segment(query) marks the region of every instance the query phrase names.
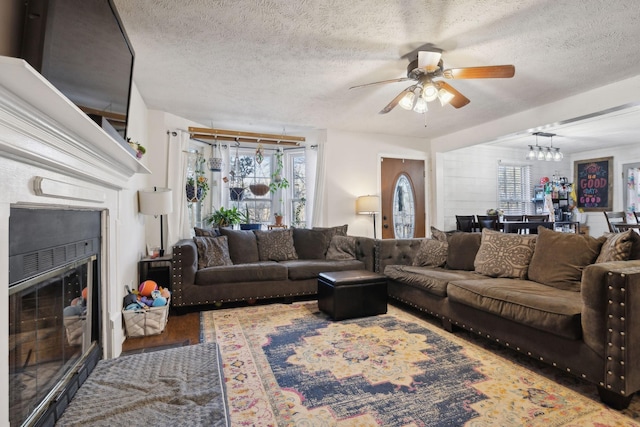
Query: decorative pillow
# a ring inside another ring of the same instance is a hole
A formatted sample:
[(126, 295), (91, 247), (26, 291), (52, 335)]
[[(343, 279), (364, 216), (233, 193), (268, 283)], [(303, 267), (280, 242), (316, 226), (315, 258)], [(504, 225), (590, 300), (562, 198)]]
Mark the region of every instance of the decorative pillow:
[(632, 246), (630, 251), (629, 260), (640, 260), (640, 234), (638, 234), (637, 230), (633, 230), (631, 231), (635, 231), (633, 236), (632, 239)]
[(356, 238), (349, 236), (343, 236), (337, 235), (332, 238), (327, 252), (326, 259), (331, 260), (351, 260), (356, 259)]
[(197, 236), (193, 237), (198, 249), (198, 269), (217, 266), (232, 265), (232, 262), (229, 255), (227, 236), (212, 237), (204, 236)]
[(483, 229), (482, 233), (481, 244), (474, 262), (475, 271), (481, 274), (492, 277), (498, 277), (526, 279), (529, 265), (535, 249), (536, 235), (523, 235), (511, 233), (505, 233), (487, 229)]
[(558, 232), (539, 226), (535, 250), (529, 266), (528, 279), (564, 290), (579, 291), (582, 272), (586, 266), (593, 263), (599, 255), (601, 247), (606, 239), (604, 236), (597, 238), (579, 234)]
[(424, 239), (421, 243), (412, 264), (414, 266), (441, 267), (445, 265), (447, 259), (448, 249), (448, 243), (445, 241), (441, 241), (433, 239)]
[(636, 237), (640, 237), (639, 235), (632, 230), (630, 229), (622, 233), (609, 233), (605, 234), (606, 240), (603, 244), (599, 254), (595, 262), (598, 263), (612, 261), (621, 261), (628, 260)]
[(206, 229), (204, 228), (194, 227), (195, 236), (200, 236), (217, 237), (221, 235), (219, 230), (216, 226), (216, 228), (210, 228)]
[(293, 236), (294, 246), (299, 259), (325, 259), (326, 253), (330, 242), (327, 239), (327, 233), (322, 230), (318, 230), (299, 228), (292, 228)]
[(298, 259), (298, 257), (294, 245), (292, 230), (286, 229), (288, 230), (271, 230), (267, 231), (257, 230), (253, 230), (257, 239), (259, 256), (261, 261), (271, 260), (276, 261), (281, 261)]
[(250, 230), (235, 230), (222, 227), (220, 230), (221, 235), (228, 237), (229, 254), (233, 264), (255, 263), (260, 261), (256, 237), (254, 233)]
[(447, 242), (448, 244), (446, 267), (450, 269), (471, 271), (475, 271), (474, 261), (481, 243), (481, 233), (465, 232), (457, 232), (450, 235)]
[(448, 238), (447, 233), (436, 228), (432, 226), (430, 227), (432, 239), (442, 242), (447, 242)]
[(323, 232), (325, 236), (326, 242), (324, 249), (325, 257), (329, 247), (331, 241), (333, 237), (337, 235), (342, 236), (347, 236), (348, 223), (344, 225), (332, 227), (313, 227), (312, 230)]

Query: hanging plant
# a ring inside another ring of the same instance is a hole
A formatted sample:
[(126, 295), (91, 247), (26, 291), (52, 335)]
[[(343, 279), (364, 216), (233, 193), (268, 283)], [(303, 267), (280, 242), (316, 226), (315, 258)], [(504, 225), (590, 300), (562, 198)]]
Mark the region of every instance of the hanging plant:
[(210, 188), (208, 181), (204, 174), (203, 165), (205, 163), (205, 159), (199, 154), (196, 160), (196, 168), (194, 174), (188, 177), (185, 187), (187, 200), (190, 202), (197, 202), (203, 200), (206, 196)]
[(223, 163), (222, 152), (221, 154), (220, 144), (215, 143), (213, 149), (212, 157), (209, 158), (209, 169), (214, 172), (218, 172), (222, 170)]

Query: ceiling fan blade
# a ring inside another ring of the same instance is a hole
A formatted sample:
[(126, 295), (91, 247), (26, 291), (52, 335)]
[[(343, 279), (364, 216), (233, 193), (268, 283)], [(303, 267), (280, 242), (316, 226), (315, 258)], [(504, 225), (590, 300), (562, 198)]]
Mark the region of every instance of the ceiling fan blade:
[(425, 51), (418, 51), (418, 67), (427, 70), (428, 72), (432, 72), (436, 70), (439, 62), (441, 58), (441, 52)]
[(468, 104), (471, 101), (463, 95), (450, 85), (443, 81), (439, 81), (434, 84), (440, 89), (444, 89), (448, 92), (454, 96), (449, 102), (449, 104), (456, 108), (461, 108)]
[(403, 77), (405, 78), (400, 78), (387, 80), (379, 81), (365, 84), (353, 86), (348, 89), (351, 89), (358, 88), (375, 85), (391, 83), (406, 81), (411, 79), (407, 77)]
[(396, 107), (402, 98), (409, 92), (415, 91), (416, 85), (412, 85), (405, 89), (401, 92), (388, 104), (378, 113), (381, 114), (385, 114), (389, 112)]
[(490, 78), (510, 78), (514, 76), (515, 72), (515, 67), (512, 65), (500, 65), (496, 66), (491, 66), (471, 67), (447, 69), (443, 71), (443, 77), (450, 79), (467, 79)]

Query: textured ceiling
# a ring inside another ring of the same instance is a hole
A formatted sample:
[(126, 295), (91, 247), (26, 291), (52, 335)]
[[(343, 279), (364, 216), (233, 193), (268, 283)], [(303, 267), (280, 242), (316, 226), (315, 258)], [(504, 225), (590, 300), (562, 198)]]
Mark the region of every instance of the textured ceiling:
[[(597, 1), (593, 0), (484, 0), (472, 1), (350, 0), (295, 0), (114, 0), (136, 53), (135, 81), (148, 107), (179, 115), (207, 126), (292, 134), (307, 129), (338, 129), (431, 138), (443, 135), (541, 105), (640, 74), (638, 51), (640, 8), (636, 0)], [(427, 117), (398, 108), (383, 116), (377, 112), (410, 83), (402, 82), (350, 90), (350, 86), (406, 76), (406, 68), (418, 48), (427, 44), (443, 50), (444, 68), (514, 64), (517, 71), (513, 79), (447, 80), (472, 102), (460, 110), (430, 102)]]

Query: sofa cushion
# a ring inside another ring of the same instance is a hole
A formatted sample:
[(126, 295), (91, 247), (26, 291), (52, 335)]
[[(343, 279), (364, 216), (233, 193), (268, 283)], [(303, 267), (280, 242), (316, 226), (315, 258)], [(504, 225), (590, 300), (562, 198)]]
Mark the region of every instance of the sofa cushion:
[(412, 266), (400, 265), (389, 265), (385, 268), (384, 273), (388, 278), (401, 283), (424, 289), (432, 294), (443, 297), (447, 297), (447, 285), (451, 280), (478, 279), (485, 278), (485, 276), (480, 275), (472, 271), (467, 271), (459, 270), (455, 271), (442, 268)]
[(475, 270), (474, 262), (481, 243), (481, 233), (465, 232), (457, 232), (448, 237), (448, 250), (446, 266), (447, 268), (455, 270), (464, 270), (471, 271)]
[(462, 304), (541, 330), (570, 339), (576, 340), (581, 338), (581, 318), (582, 301), (579, 293), (561, 289), (526, 280), (502, 278), (488, 278), (479, 280), (470, 280), (450, 281), (447, 290), (449, 301)]
[(292, 228), (293, 236), (294, 246), (299, 259), (325, 259), (325, 256), (329, 242), (327, 240), (327, 233), (322, 230), (318, 230), (299, 228)]
[(326, 260), (351, 260), (356, 259), (356, 238), (351, 236), (345, 236), (335, 235), (331, 240), (326, 256)]
[(195, 236), (199, 236), (216, 237), (221, 235), (220, 231), (218, 227), (210, 228), (204, 228), (194, 227), (194, 232)]
[(256, 237), (254, 233), (250, 230), (236, 230), (225, 228), (220, 228), (221, 235), (227, 236), (228, 240), (229, 253), (233, 264), (241, 264), (252, 263), (260, 261)]
[(447, 241), (440, 241), (432, 239), (423, 239), (412, 263), (413, 266), (422, 266), (441, 267), (445, 265), (447, 259), (448, 245)]
[(195, 284), (205, 286), (219, 284), (250, 282), (256, 282), (255, 286), (259, 286), (261, 281), (283, 281), (287, 279), (287, 268), (274, 261), (266, 261), (247, 264), (211, 267), (198, 270), (195, 279)]
[(265, 261), (269, 260), (276, 261), (280, 261), (298, 259), (298, 257), (294, 246), (292, 230), (286, 229), (288, 230), (271, 230), (267, 231), (259, 230), (253, 230), (257, 240), (260, 261)]
[(536, 235), (525, 235), (510, 233), (504, 233), (484, 228), (482, 232), (481, 244), (474, 262), (475, 271), (481, 274), (492, 277), (500, 277), (526, 279), (529, 265), (534, 252)]
[(313, 279), (318, 277), (319, 273), (324, 272), (356, 270), (361, 270), (366, 268), (362, 261), (353, 259), (355, 260), (337, 260), (333, 261), (327, 260), (295, 260), (283, 261), (278, 263), (288, 268), (288, 278), (291, 280), (300, 280)]
[(623, 261), (628, 260), (635, 240), (640, 240), (640, 236), (632, 230), (630, 229), (622, 233), (605, 233), (606, 239), (602, 246), (599, 254), (595, 262), (598, 263), (612, 261)]
[(230, 258), (227, 240), (226, 236), (213, 237), (203, 236), (195, 236), (194, 239), (198, 249), (198, 269), (217, 266), (228, 265), (232, 265), (232, 262)]
[(570, 233), (556, 232), (543, 227), (538, 227), (538, 234), (535, 250), (529, 268), (528, 275), (529, 279), (534, 281), (561, 289), (579, 291), (582, 271), (587, 265), (594, 263), (600, 252), (601, 247), (606, 237), (595, 238), (588, 236)]

